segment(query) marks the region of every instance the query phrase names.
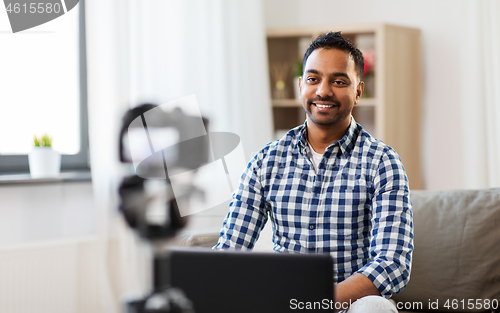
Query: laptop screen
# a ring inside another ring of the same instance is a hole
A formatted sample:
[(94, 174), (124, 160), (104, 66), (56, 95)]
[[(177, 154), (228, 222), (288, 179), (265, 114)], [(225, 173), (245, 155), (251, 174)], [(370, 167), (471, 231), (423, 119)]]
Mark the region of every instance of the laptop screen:
[[(333, 258), (328, 254), (308, 254), (266, 253), (235, 251), (216, 251), (201, 249), (172, 250), (170, 262), (171, 286), (180, 288), (193, 303), (195, 312), (199, 313), (228, 312), (234, 313), (257, 312), (285, 312), (316, 309), (322, 311), (333, 311), (334, 301)], [(163, 265), (169, 266), (165, 258)], [(162, 263), (161, 259), (156, 261)]]

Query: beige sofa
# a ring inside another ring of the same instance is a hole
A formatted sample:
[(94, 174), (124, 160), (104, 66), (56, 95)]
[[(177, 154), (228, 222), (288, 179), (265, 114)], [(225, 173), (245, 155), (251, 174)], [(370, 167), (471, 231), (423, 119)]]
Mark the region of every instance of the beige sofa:
[[(490, 189), (486, 190), (435, 191), (412, 191), (411, 196), (414, 218), (414, 243), (413, 266), (409, 284), (401, 293), (393, 297), (400, 308), (408, 308), (423, 312), (491, 312), (492, 300), (497, 313), (500, 299), (500, 189)], [(485, 305), (490, 308), (485, 310)]]
[[(491, 308), (500, 306), (500, 264), (500, 189), (482, 190), (434, 191), (411, 191), (414, 219), (414, 242), (413, 267), (409, 284), (402, 292), (393, 298), (401, 312), (411, 311), (424, 312), (500, 312)], [(190, 234), (182, 238), (183, 245), (212, 247), (217, 241), (218, 232), (199, 234)]]

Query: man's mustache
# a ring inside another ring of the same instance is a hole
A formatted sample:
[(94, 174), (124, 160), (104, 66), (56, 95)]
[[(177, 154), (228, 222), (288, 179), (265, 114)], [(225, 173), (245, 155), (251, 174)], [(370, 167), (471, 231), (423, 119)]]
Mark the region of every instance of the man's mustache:
[(339, 101), (334, 99), (335, 98), (328, 96), (329, 97), (324, 97), (318, 96), (313, 99), (310, 99), (306, 102), (310, 105), (315, 102), (321, 101), (322, 102), (329, 102), (339, 106), (341, 105)]

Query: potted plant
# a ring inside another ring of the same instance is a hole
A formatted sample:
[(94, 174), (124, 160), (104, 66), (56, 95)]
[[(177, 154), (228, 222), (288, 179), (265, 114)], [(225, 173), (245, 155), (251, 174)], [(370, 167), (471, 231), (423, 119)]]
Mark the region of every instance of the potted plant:
[(294, 62), (293, 67), (294, 83), (295, 99), (300, 102), (301, 96), (300, 98), (299, 78), (302, 76), (303, 72), (303, 62), (300, 60), (296, 60), (298, 61)]
[(34, 146), (32, 151), (29, 154), (29, 163), (30, 173), (32, 178), (45, 178), (56, 177), (60, 174), (61, 161), (61, 157), (60, 153), (52, 149), (52, 138), (45, 134), (42, 137), (38, 138), (35, 135), (33, 141)]

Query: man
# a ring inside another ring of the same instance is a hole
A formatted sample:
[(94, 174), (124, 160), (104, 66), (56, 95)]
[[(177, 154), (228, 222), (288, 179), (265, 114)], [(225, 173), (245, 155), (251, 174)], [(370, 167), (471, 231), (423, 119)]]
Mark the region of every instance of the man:
[[(272, 221), (274, 250), (278, 252), (291, 251), (310, 253), (331, 253), (335, 262), (336, 277), (335, 302), (350, 303), (360, 300), (351, 306), (350, 312), (369, 312), (378, 307), (390, 308), (388, 312), (398, 312), (387, 299), (404, 288), (409, 280), (413, 247), (413, 228), (408, 182), (401, 160), (394, 150), (367, 133), (351, 116), (354, 105), (358, 104), (365, 85), (361, 80), (364, 63), (361, 52), (338, 33), (330, 32), (319, 37), (311, 44), (304, 57), (304, 71), (299, 83), (303, 107), (307, 115), (305, 124), (291, 130), (282, 138), (267, 145), (249, 163), (241, 178), (240, 186), (233, 196), (229, 212), (223, 224), (218, 244), (213, 249), (252, 249), (268, 217)], [(376, 301), (374, 306), (365, 305), (370, 301)]]

